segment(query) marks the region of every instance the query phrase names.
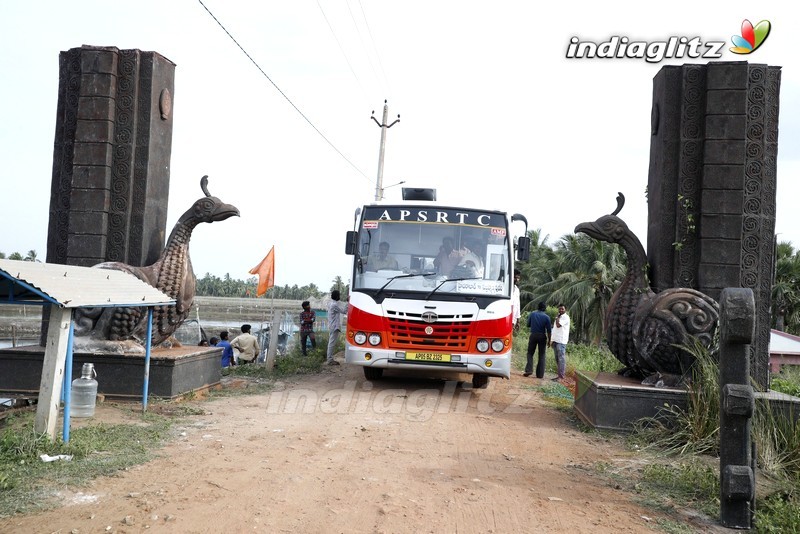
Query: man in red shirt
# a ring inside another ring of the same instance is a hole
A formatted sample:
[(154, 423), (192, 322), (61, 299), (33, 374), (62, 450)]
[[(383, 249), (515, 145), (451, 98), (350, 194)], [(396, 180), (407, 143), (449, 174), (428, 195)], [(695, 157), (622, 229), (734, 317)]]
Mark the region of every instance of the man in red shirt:
[(310, 338), (312, 347), (312, 349), (316, 349), (316, 342), (313, 328), (315, 320), (315, 312), (311, 310), (309, 301), (303, 301), (301, 305), (303, 310), (300, 314), (300, 342), (303, 356), (307, 356), (307, 339)]

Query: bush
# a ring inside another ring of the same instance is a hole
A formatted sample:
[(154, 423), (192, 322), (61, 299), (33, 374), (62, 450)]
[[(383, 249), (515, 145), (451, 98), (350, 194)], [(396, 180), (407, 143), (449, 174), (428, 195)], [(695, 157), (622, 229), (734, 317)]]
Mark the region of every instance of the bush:
[(783, 366), (780, 373), (772, 378), (771, 385), (772, 390), (797, 397), (800, 397), (800, 369), (790, 366)]

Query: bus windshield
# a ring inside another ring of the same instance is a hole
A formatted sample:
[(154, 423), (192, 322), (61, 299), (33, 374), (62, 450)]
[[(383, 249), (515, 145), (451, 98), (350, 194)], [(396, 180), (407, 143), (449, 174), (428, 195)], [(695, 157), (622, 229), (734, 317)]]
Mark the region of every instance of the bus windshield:
[(505, 216), (501, 213), (449, 208), (369, 206), (365, 208), (358, 234), (358, 245), (354, 266), (353, 290), (398, 291), (418, 291), (440, 294), (470, 294), (500, 296), (510, 296), (509, 261), (510, 250)]

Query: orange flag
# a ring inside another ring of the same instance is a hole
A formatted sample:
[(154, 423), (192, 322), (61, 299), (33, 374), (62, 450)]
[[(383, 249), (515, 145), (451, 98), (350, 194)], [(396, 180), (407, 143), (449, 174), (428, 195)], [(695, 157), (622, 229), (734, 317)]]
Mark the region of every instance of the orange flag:
[(274, 260), (274, 245), (265, 258), (255, 267), (250, 270), (248, 273), (258, 275), (259, 280), (256, 292), (257, 296), (262, 296), (270, 288), (274, 286), (274, 273), (275, 269)]

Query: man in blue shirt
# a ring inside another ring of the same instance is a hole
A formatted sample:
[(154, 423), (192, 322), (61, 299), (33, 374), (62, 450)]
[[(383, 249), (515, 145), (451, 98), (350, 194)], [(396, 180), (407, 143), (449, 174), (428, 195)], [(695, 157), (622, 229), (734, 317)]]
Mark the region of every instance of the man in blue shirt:
[(540, 379), (544, 378), (545, 368), (546, 348), (549, 344), (552, 328), (550, 317), (545, 313), (546, 305), (543, 301), (538, 303), (538, 310), (529, 315), (527, 324), (530, 329), (530, 334), (527, 352), (527, 362), (523, 376), (527, 377), (531, 375), (533, 370), (533, 354), (538, 346), (538, 361), (536, 369), (536, 377)]
[(223, 368), (235, 365), (235, 362), (233, 358), (233, 350), (229, 341), (228, 340), (228, 332), (223, 330), (220, 334), (220, 340), (216, 346), (223, 348), (221, 363)]

